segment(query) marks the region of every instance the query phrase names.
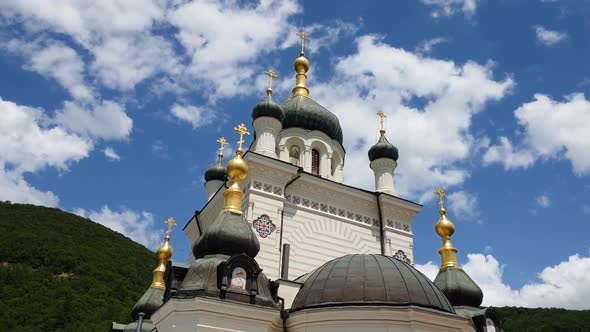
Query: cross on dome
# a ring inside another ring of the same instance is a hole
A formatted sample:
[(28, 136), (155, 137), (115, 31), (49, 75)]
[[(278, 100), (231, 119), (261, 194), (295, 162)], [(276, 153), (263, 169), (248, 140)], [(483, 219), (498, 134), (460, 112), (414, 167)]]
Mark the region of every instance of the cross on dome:
[(380, 133), (383, 134), (385, 133), (385, 120), (386, 116), (384, 112), (382, 111), (381, 111), (376, 114), (380, 117)]
[(273, 78), (276, 78), (277, 76), (276, 72), (272, 69), (268, 69), (264, 72), (269, 78), (269, 86), (267, 90), (268, 95), (272, 94), (272, 82)]
[(439, 204), (441, 209), (444, 209), (444, 204), (443, 197), (444, 197), (448, 196), (446, 194), (440, 186), (437, 186), (434, 192), (438, 197), (439, 195)]
[(242, 123), (236, 127), (234, 127), (234, 130), (238, 132), (240, 136), (240, 140), (236, 143), (238, 143), (238, 147), (237, 151), (242, 151), (242, 145), (245, 141), (243, 140), (243, 136), (245, 135), (249, 135), (251, 134), (247, 131), (247, 127)]
[(220, 137), (216, 142), (218, 142), (220, 145), (219, 152), (219, 156), (223, 156), (223, 154), (224, 146), (228, 144), (228, 143), (224, 137)]
[(168, 228), (166, 232), (167, 236), (169, 236), (172, 231), (172, 227), (177, 225), (172, 217), (169, 217), (164, 223), (168, 225)]
[(305, 40), (309, 40), (309, 35), (308, 35), (304, 32), (302, 31), (298, 33), (297, 32), (297, 36), (299, 36), (301, 40), (301, 52), (303, 55), (304, 51)]

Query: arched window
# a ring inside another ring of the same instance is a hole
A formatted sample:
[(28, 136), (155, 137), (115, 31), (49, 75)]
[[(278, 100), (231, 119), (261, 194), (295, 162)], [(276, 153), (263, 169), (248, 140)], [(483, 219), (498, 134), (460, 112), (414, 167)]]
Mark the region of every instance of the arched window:
[(300, 150), (299, 146), (295, 145), (294, 145), (290, 147), (289, 152), (289, 159), (292, 164), (298, 166), (300, 165)]
[(311, 153), (312, 161), (311, 170), (312, 174), (319, 175), (320, 157), (319, 151), (313, 148)]

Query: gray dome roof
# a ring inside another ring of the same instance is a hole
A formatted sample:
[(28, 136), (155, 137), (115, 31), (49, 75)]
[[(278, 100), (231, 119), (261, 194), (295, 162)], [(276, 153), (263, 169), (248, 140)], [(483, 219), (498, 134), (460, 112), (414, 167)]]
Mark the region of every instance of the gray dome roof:
[(370, 148), (368, 152), (369, 160), (373, 161), (380, 158), (388, 158), (397, 161), (399, 156), (397, 148), (392, 144), (388, 141), (384, 134), (381, 134), (381, 136), (377, 143)]
[(205, 182), (208, 182), (212, 180), (216, 180), (225, 181), (226, 177), (226, 170), (224, 166), (218, 161), (217, 163), (207, 169), (204, 176)]
[(285, 113), (285, 118), (282, 125), (284, 129), (295, 127), (311, 130), (318, 130), (324, 133), (341, 144), (343, 143), (343, 139), (342, 130), (337, 117), (329, 111), (310, 98), (305, 96), (298, 95), (290, 98), (281, 105)]
[(266, 116), (273, 117), (277, 119), (282, 123), (285, 117), (285, 113), (282, 107), (277, 103), (272, 100), (272, 96), (269, 94), (265, 99), (253, 107), (252, 115), (253, 121), (260, 117)]
[(464, 306), (479, 307), (483, 300), (483, 293), (481, 289), (469, 276), (463, 269), (459, 268), (450, 267), (439, 272), (435, 278), (434, 282), (446, 296), (454, 306)]
[(425, 276), (410, 265), (391, 257), (365, 254), (366, 255), (348, 255), (329, 261), (309, 274), (299, 279), (301, 281), (305, 280), (292, 305), (292, 310), (300, 310), (308, 308), (331, 306), (353, 306), (357, 305), (402, 306), (414, 305), (454, 313), (454, 309), (441, 291)]

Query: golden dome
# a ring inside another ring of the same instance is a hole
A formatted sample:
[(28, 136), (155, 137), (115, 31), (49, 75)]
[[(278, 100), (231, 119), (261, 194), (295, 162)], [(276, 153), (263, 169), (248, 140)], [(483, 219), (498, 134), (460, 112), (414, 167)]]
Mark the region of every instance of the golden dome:
[(305, 58), (304, 53), (300, 53), (300, 56), (295, 60), (294, 64), (294, 68), (297, 73), (306, 73), (310, 68), (310, 64), (309, 59)]
[(437, 234), (441, 237), (445, 238), (446, 237), (450, 237), (454, 234), (455, 228), (455, 227), (451, 220), (446, 217), (446, 211), (443, 207), (439, 212), (441, 216), (438, 221), (435, 225), (435, 230)]
[(248, 172), (248, 167), (245, 161), (242, 159), (239, 153), (236, 157), (229, 161), (226, 167), (228, 176), (233, 182), (238, 181), (242, 181), (247, 176)]

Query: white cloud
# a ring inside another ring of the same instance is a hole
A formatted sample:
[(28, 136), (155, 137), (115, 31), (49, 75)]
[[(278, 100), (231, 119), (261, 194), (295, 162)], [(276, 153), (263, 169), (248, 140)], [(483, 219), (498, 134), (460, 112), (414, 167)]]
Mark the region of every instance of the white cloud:
[(491, 146), (484, 156), (484, 164), (501, 163), (506, 169), (519, 168), (526, 168), (539, 159), (568, 159), (572, 164), (574, 172), (581, 175), (590, 174), (590, 156), (587, 152), (590, 148), (590, 103), (582, 93), (567, 95), (564, 102), (556, 101), (543, 94), (535, 94), (534, 100), (521, 106), (514, 112), (516, 118), (524, 133), (518, 148), (514, 149), (508, 138), (500, 137), (500, 144)]
[(493, 249), (494, 248), (490, 245), (486, 245), (484, 249), (484, 252), (491, 252)]
[(157, 248), (162, 239), (163, 230), (156, 230), (153, 214), (145, 211), (135, 211), (123, 207), (118, 211), (113, 211), (106, 204), (99, 211), (89, 210), (78, 208), (72, 212), (76, 214), (88, 218), (113, 230), (118, 232), (151, 249)]
[[(480, 287), (484, 294), (483, 306), (513, 306), (536, 307), (555, 307), (571, 309), (590, 309), (590, 257), (583, 257), (578, 254), (573, 255), (556, 265), (544, 268), (537, 276), (538, 280), (529, 282), (519, 289), (515, 289), (503, 282), (503, 274), (506, 267), (500, 264), (494, 256), (479, 254), (467, 254), (467, 263), (463, 264), (463, 268)], [(431, 262), (424, 264), (416, 264), (415, 267), (433, 280), (438, 270), (438, 266)]]
[(110, 101), (104, 101), (99, 104), (91, 105), (85, 105), (74, 102), (64, 102), (64, 107), (56, 113), (55, 122), (72, 131), (91, 138), (111, 140), (114, 139), (127, 139), (131, 132), (133, 121), (127, 115), (120, 104)]
[(22, 55), (28, 58), (24, 68), (38, 73), (46, 77), (53, 78), (63, 87), (67, 90), (73, 98), (83, 100), (91, 100), (93, 97), (93, 93), (84, 80), (83, 74), (85, 65), (76, 51), (61, 42), (51, 41), (46, 42), (44, 46), (39, 41), (25, 42), (13, 39), (6, 43), (6, 49), (13, 53)]
[(60, 126), (52, 126), (49, 119), (44, 115), (43, 110), (19, 105), (12, 102), (0, 99), (0, 147), (0, 160), (5, 166), (12, 167), (20, 173), (25, 172), (33, 172), (48, 167), (53, 167), (63, 170), (67, 170), (70, 163), (78, 161), (88, 156), (89, 151), (93, 148), (92, 143), (75, 134), (70, 133)]
[(170, 112), (174, 117), (182, 121), (190, 123), (194, 129), (207, 124), (210, 123), (212, 119), (212, 115), (210, 111), (206, 109), (200, 107), (192, 106), (185, 106), (177, 104), (174, 104), (171, 109)]
[[(390, 141), (399, 148), (400, 157), (396, 171), (397, 190), (401, 193), (419, 197), (437, 185), (449, 186), (461, 184), (469, 175), (467, 167), (461, 163), (467, 160), (479, 145), (476, 139), (469, 132), (472, 116), (484, 109), (487, 102), (501, 99), (514, 84), (510, 78), (499, 81), (493, 80), (493, 62), (482, 65), (470, 61), (460, 66), (452, 62), (423, 57), (383, 43), (376, 36), (364, 36), (357, 39), (357, 51), (352, 55), (339, 59), (335, 66), (335, 75), (330, 81), (310, 87), (312, 96), (337, 115), (341, 122), (347, 151), (345, 171), (345, 181), (356, 186), (366, 187), (374, 182), (366, 152), (376, 142), (378, 134), (376, 110), (383, 110), (387, 115), (387, 135)], [(424, 100), (423, 106), (418, 107), (414, 102), (418, 99)]]
[(59, 203), (59, 198), (53, 193), (49, 191), (45, 192), (36, 189), (26, 182), (22, 175), (17, 172), (11, 171), (7, 171), (3, 163), (0, 162), (0, 201), (4, 201), (8, 200), (12, 202), (40, 205), (52, 207), (56, 207)]
[(113, 148), (109, 146), (110, 147), (106, 147), (103, 151), (104, 154), (109, 160), (118, 161), (120, 160), (120, 157)]
[(451, 193), (447, 196), (448, 200), (447, 206), (452, 214), (451, 218), (455, 218), (461, 220), (476, 220), (479, 216), (478, 197), (475, 195), (462, 190)]
[(554, 31), (555, 30), (550, 30), (541, 26), (535, 26), (534, 28), (536, 35), (537, 41), (542, 44), (546, 46), (553, 46), (558, 43), (564, 41), (568, 38), (568, 34), (564, 32)]
[(416, 48), (416, 52), (422, 54), (430, 54), (435, 46), (444, 43), (448, 41), (446, 38), (442, 37), (437, 37), (432, 39), (426, 40), (420, 43)]
[(535, 202), (541, 207), (544, 208), (548, 208), (551, 204), (551, 200), (548, 195), (543, 194), (538, 196), (535, 198)]
[(52, 125), (50, 119), (44, 115), (42, 110), (16, 104), (0, 99), (0, 160), (0, 199), (17, 202), (56, 206), (59, 202), (58, 197), (51, 192), (40, 191), (28, 184), (24, 178), (24, 173), (35, 172), (50, 167), (63, 171), (67, 171), (70, 165), (88, 156), (93, 147), (93, 143), (59, 126)]
[(432, 16), (436, 18), (443, 17), (447, 17), (452, 15), (459, 11), (461, 11), (464, 15), (468, 17), (472, 17), (476, 10), (478, 0), (421, 0), (421, 2), (427, 5), (435, 7), (435, 8), (431, 13)]

